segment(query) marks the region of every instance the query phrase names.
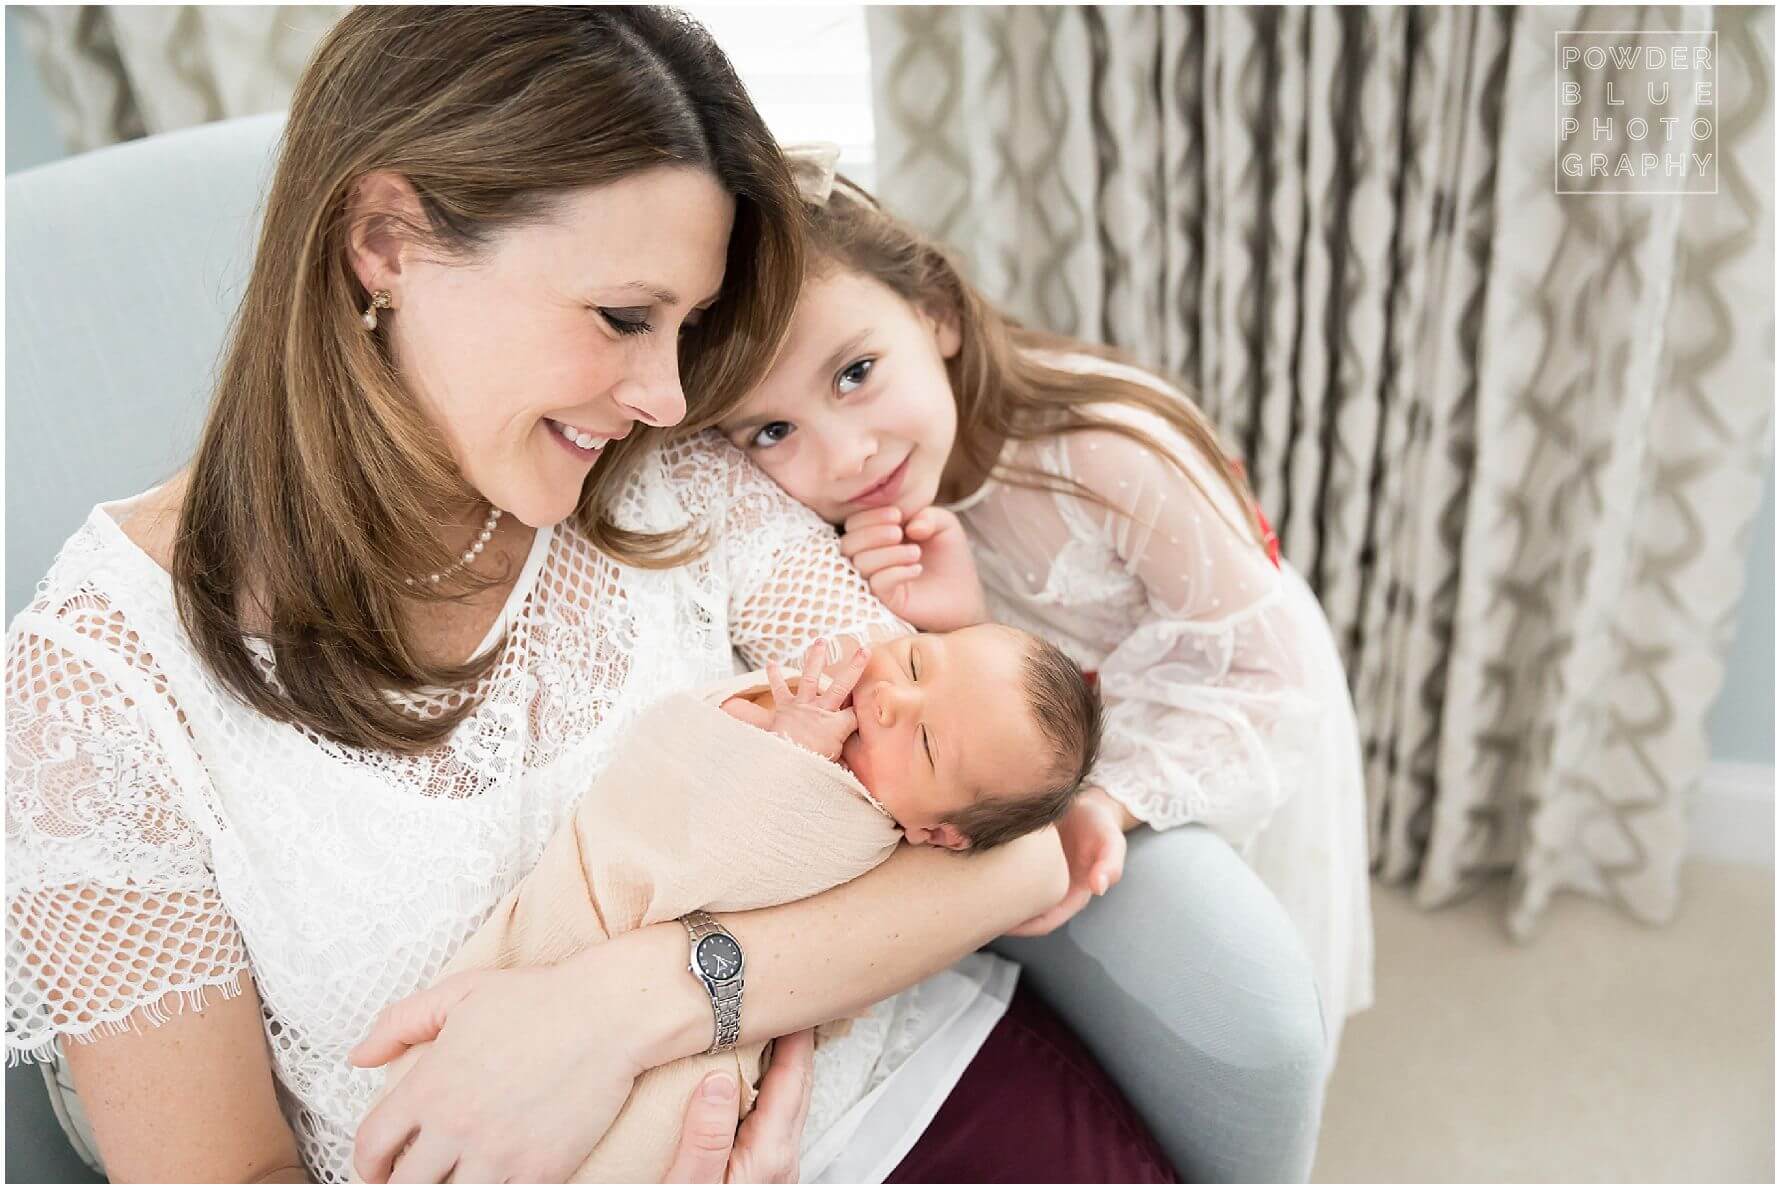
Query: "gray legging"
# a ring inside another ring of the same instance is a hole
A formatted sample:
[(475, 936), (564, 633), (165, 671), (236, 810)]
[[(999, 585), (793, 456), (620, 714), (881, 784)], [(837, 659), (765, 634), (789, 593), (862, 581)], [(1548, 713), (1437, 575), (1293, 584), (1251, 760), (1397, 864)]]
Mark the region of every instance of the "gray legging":
[(1065, 926), (1042, 938), (1001, 938), (990, 947), (1023, 966), (1022, 978), (1072, 1027), (1143, 1116), (1184, 1182), (1304, 1182), (1309, 1174), (1319, 1126), (1324, 1082), (1324, 1032), (1311, 962), (1281, 904), (1227, 843), (1204, 828), (1191, 826), (1159, 832), (1143, 827), (1131, 833), (1123, 880), (1106, 896), (1096, 898)]

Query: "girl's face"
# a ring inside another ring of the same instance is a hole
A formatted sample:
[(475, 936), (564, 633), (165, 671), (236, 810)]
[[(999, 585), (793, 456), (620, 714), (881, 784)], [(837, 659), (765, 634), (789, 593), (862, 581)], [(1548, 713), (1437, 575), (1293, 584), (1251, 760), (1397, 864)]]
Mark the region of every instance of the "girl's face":
[[(471, 262), (436, 260), (389, 235), (355, 244), (354, 263), (367, 289), (391, 289), (394, 309), (383, 312), (395, 365), (418, 397), (470, 484), (492, 503), (534, 528), (556, 523), (571, 514), (605, 443), (626, 436), (636, 424), (672, 426), (686, 415), (678, 368), (678, 335), (715, 299), (723, 278), (735, 202), (706, 171), (665, 166), (562, 197), (544, 221), (506, 230)], [(372, 174), (366, 183), (391, 187), (382, 200), (401, 205), (403, 182)]]
[(934, 318), (874, 279), (838, 268), (805, 281), (788, 342), (765, 379), (719, 427), (728, 439), (744, 449), (789, 494), (836, 525), (858, 512), (895, 503), (907, 517), (934, 502), (956, 436), (957, 412), (945, 362), (960, 350), (957, 320)]

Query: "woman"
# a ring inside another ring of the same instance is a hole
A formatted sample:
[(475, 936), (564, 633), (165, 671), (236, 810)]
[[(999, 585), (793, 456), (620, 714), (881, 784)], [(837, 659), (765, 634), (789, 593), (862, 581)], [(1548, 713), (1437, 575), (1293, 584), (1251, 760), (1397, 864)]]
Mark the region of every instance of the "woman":
[[(731, 71), (700, 29), (653, 10), (368, 10), (350, 13), (320, 47), (295, 97), (258, 251), (197, 458), (162, 488), (94, 510), (8, 634), (8, 1052), (67, 1056), (113, 1179), (343, 1179), (463, 1180), (557, 1179), (593, 1146), (639, 1071), (709, 1045), (712, 1003), (686, 970), (687, 936), (677, 926), (639, 930), (558, 967), (451, 982), (410, 1000), (527, 867), (647, 694), (728, 673), (733, 647), (754, 663), (794, 657), (813, 635), (907, 630), (867, 595), (828, 531), (701, 430), (760, 375), (784, 331), (800, 272), (793, 193), (775, 149)], [(960, 1085), (958, 1064), (1083, 1104), (1101, 1180), (1162, 1173), (1153, 1144), (1074, 1044), (1018, 996), (1004, 1018), (1006, 965), (963, 954), (1058, 902), (1068, 877), (1052, 836), (967, 861), (910, 848), (855, 884), (804, 902), (723, 920), (749, 956), (742, 1040), (785, 1035), (877, 1003), (861, 1047), (835, 1046), (828, 1069), (879, 1091), (845, 1148), (891, 1168), (945, 1142), (944, 1121), (880, 1110)], [(697, 1099), (671, 1176), (796, 1179), (807, 1102), (798, 1086), (809, 1048), (786, 1043), (754, 1117), (724, 1142)], [(437, 1031), (436, 1048), (355, 1136), (387, 1055)], [(999, 1043), (1014, 1020), (1043, 1047)], [(1067, 1050), (1067, 1084), (1043, 1081)]]

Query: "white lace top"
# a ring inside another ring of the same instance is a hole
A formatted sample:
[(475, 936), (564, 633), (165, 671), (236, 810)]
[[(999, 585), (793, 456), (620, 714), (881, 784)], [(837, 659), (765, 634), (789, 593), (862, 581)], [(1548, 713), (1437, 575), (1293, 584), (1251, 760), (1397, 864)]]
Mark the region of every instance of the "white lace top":
[[(698, 562), (666, 572), (617, 565), (568, 525), (539, 531), (505, 609), (480, 651), (504, 639), (499, 660), (476, 692), (481, 704), (440, 747), (414, 757), (347, 747), (265, 718), (237, 701), (199, 665), (176, 618), (169, 576), (117, 527), (134, 500), (100, 506), (65, 545), (30, 606), (10, 624), (7, 645), (7, 1048), (10, 1059), (52, 1056), (63, 1037), (89, 1039), (129, 1026), (125, 1017), (176, 992), (188, 1003), (209, 987), (236, 994), (243, 970), (253, 972), (283, 1106), (310, 1172), (327, 1181), (349, 1176), (352, 1136), (383, 1075), (349, 1067), (344, 1058), (383, 1006), (426, 985), (504, 893), (526, 873), (629, 721), (662, 694), (739, 672), (732, 647), (751, 665), (794, 660), (816, 634), (907, 629), (876, 600), (839, 552), (834, 531), (787, 497), (722, 439), (710, 435), (655, 453), (617, 510), (623, 524), (657, 531), (694, 521), (714, 529), (715, 548)], [(843, 1041), (823, 1040), (807, 1146), (891, 1072), (935, 1025), (922, 994), (955, 1017), (984, 981), (980, 961), (883, 1003)], [(269, 652), (260, 650), (268, 680), (277, 680)], [(459, 694), (415, 702), (434, 710)]]
[[(1357, 729), (1341, 663), (1320, 605), (1289, 563), (1276, 568), (1246, 529), (1246, 517), (1215, 471), (1162, 417), (1126, 406), (1105, 405), (1096, 412), (1149, 433), (1189, 467), (1198, 487), (1162, 458), (1110, 429), (1010, 444), (1001, 463), (1074, 479), (1112, 503), (1112, 511), (1079, 498), (992, 481), (955, 506), (970, 537), (994, 618), (1046, 635), (1099, 677), (1107, 711), (1101, 757), (1090, 779), (1156, 829), (1199, 822), (1231, 841), (1271, 887), (1297, 923), (1316, 963), (1333, 1044), (1343, 1017), (1371, 1001), (1371, 943), (1362, 774)], [(1147, 372), (1084, 355), (1045, 355), (1047, 361), (1070, 370), (1119, 375), (1186, 401)]]

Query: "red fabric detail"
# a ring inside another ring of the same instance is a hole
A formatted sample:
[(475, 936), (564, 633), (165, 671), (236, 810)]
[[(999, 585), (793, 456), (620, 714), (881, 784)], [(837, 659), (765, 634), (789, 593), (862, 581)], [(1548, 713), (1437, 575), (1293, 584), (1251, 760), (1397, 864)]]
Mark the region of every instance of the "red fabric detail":
[[(1263, 545), (1272, 563), (1278, 569), (1280, 565), (1280, 554), (1279, 539), (1261, 509), (1258, 500), (1253, 504), (1253, 510), (1263, 532)], [(1246, 469), (1241, 459), (1229, 458), (1228, 462), (1239, 478), (1246, 480)]]

